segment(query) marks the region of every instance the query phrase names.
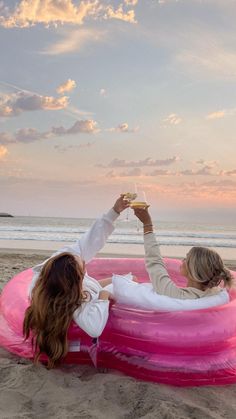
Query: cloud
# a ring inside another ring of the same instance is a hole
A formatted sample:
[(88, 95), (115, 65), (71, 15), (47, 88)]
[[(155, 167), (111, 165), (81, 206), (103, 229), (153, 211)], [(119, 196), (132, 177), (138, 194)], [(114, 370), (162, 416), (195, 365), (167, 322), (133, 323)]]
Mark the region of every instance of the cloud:
[(192, 176), (200, 176), (198, 175), (205, 176), (212, 176), (217, 174), (212, 173), (212, 166), (204, 166), (204, 167), (198, 170), (189, 169), (185, 170), (179, 172), (179, 175)]
[(196, 170), (192, 169), (187, 169), (180, 171), (176, 172), (177, 177), (178, 176), (213, 176), (217, 177), (224, 176), (231, 176), (236, 174), (236, 169), (228, 170), (213, 171), (214, 168), (218, 166), (218, 162), (216, 161), (205, 161), (201, 159), (202, 160), (200, 160), (196, 162), (204, 166), (200, 169)]
[(171, 114), (167, 117), (164, 120), (163, 118), (163, 122), (166, 124), (163, 126), (172, 125), (179, 125), (182, 121), (182, 120), (177, 114), (173, 113)]
[(59, 110), (64, 109), (68, 107), (69, 100), (67, 96), (63, 96), (59, 98), (55, 98), (51, 96), (44, 96), (36, 94), (32, 94), (24, 92), (18, 92), (20, 93), (6, 94), (0, 94), (0, 117), (9, 117), (16, 116), (24, 112), (42, 110)]
[[(173, 177), (176, 179), (182, 177), (192, 177), (192, 178), (201, 176), (206, 177), (214, 177), (219, 178), (223, 176), (232, 176), (236, 175), (236, 169), (226, 170), (213, 170), (218, 166), (218, 162), (214, 160), (210, 161), (206, 161), (202, 159), (192, 162), (203, 167), (196, 169), (193, 168), (180, 170), (175, 171), (166, 169), (159, 168), (159, 166), (169, 166), (180, 160), (180, 158), (175, 156), (170, 158), (159, 160), (154, 160), (148, 157), (148, 158), (141, 160), (133, 161), (129, 161), (122, 159), (114, 158), (108, 165), (98, 164), (95, 166), (103, 169), (108, 168), (112, 169), (109, 173), (113, 177), (120, 178), (118, 177), (138, 176), (142, 176), (146, 178), (151, 177), (160, 176)], [(157, 166), (157, 169), (145, 173), (141, 172), (141, 168), (145, 167), (149, 168)], [(115, 172), (113, 169), (120, 169), (123, 168), (129, 168), (130, 170), (123, 172)]]
[(124, 3), (128, 6), (133, 6), (137, 5), (138, 1), (139, 0), (124, 0)]
[(208, 170), (204, 168), (198, 171), (188, 170), (186, 170), (175, 172), (169, 170), (163, 169), (157, 169), (151, 172), (143, 173), (142, 172), (140, 168), (134, 168), (129, 171), (125, 172), (119, 172), (121, 173), (115, 175), (114, 170), (113, 172), (113, 176), (119, 177), (138, 176), (148, 177), (163, 176), (176, 176), (200, 176), (198, 175), (207, 176), (213, 176), (215, 175), (211, 173), (209, 169)]
[(83, 28), (76, 30), (69, 30), (60, 32), (61, 36), (60, 40), (56, 42), (51, 44), (40, 53), (50, 55), (55, 55), (66, 54), (74, 52), (83, 50), (88, 44), (102, 42), (105, 38), (106, 32), (103, 30), (94, 29), (90, 28)]
[(130, 10), (126, 12), (124, 11), (123, 6), (121, 3), (116, 10), (111, 6), (108, 6), (106, 9), (105, 16), (103, 16), (107, 19), (116, 19), (124, 21), (131, 23), (137, 23), (137, 21), (135, 19), (135, 14), (134, 10)]
[(222, 200), (223, 198), (225, 204), (227, 199), (230, 204), (236, 199), (236, 182), (229, 180), (217, 181), (219, 180), (212, 180), (214, 181), (206, 182), (194, 185), (192, 187), (193, 196), (198, 195), (203, 198), (207, 200), (210, 199), (218, 201), (222, 204)]
[(138, 177), (142, 175), (142, 172), (140, 168), (134, 168), (129, 171), (125, 172), (122, 172), (118, 175), (121, 177), (133, 177), (138, 176)]
[(175, 175), (175, 173), (168, 170), (161, 169), (157, 169), (152, 172), (148, 174), (145, 175), (147, 176), (171, 176)]
[(42, 1), (34, 0), (23, 0), (18, 3), (13, 11), (9, 11), (8, 16), (2, 17), (0, 22), (5, 28), (17, 27), (24, 28), (32, 26), (39, 23), (46, 25), (53, 24), (61, 24), (65, 23), (82, 24), (87, 17), (97, 15), (99, 10), (99, 1), (81, 1), (79, 5), (75, 6), (72, 0), (63, 0), (59, 1), (55, 0), (46, 0)]
[(122, 172), (118, 174), (113, 171), (113, 170), (108, 172), (105, 176), (105, 177), (110, 178), (130, 177), (138, 177), (142, 176), (142, 172), (140, 168), (132, 168), (132, 169), (126, 172)]
[(40, 132), (33, 128), (24, 128), (19, 130), (13, 135), (6, 132), (0, 132), (0, 144), (28, 143), (37, 141), (45, 139), (54, 138), (62, 136), (72, 135), (79, 134), (94, 134), (100, 131), (97, 127), (97, 122), (93, 120), (78, 120), (69, 128), (65, 128), (62, 126), (57, 127), (53, 127), (49, 130), (44, 132)]
[(169, 3), (174, 3), (175, 4), (179, 2), (179, 0), (158, 0), (158, 4), (163, 5)]
[(61, 153), (64, 153), (70, 150), (79, 149), (87, 149), (92, 147), (95, 143), (96, 142), (88, 142), (84, 144), (74, 145), (70, 145), (66, 146), (56, 145), (55, 144), (54, 149)]
[(207, 163), (209, 164), (204, 164), (204, 166), (200, 169), (194, 170), (196, 169), (186, 169), (173, 172), (169, 170), (163, 170), (159, 169), (154, 171), (150, 173), (146, 173), (146, 176), (199, 176), (217, 176), (230, 175), (234, 174), (234, 170), (230, 171), (223, 171), (213, 172), (214, 167), (218, 164), (214, 161), (204, 162), (204, 160), (199, 160), (200, 164)]
[(8, 149), (4, 146), (0, 145), (0, 159), (1, 159), (7, 155), (8, 153)]
[(236, 175), (236, 169), (231, 169), (233, 170), (229, 170), (227, 171), (223, 170), (219, 172), (219, 175), (224, 176), (229, 176)]
[(214, 180), (206, 182), (183, 182), (179, 184), (175, 184), (171, 183), (163, 185), (163, 184), (154, 184), (145, 185), (145, 190), (149, 191), (149, 195), (152, 194), (155, 200), (157, 195), (161, 196), (163, 202), (163, 196), (165, 201), (169, 201), (175, 203), (180, 202), (181, 198), (181, 205), (191, 204), (191, 207), (195, 202), (197, 207), (201, 206), (210, 202), (221, 205), (222, 207), (222, 203), (227, 206), (227, 202), (231, 207), (236, 201), (236, 181), (227, 180), (223, 181)]
[(29, 143), (37, 141), (44, 139), (49, 138), (50, 134), (50, 132), (46, 132), (44, 133), (40, 132), (33, 128), (25, 128), (18, 130), (15, 135), (15, 141), (13, 142), (20, 143)]
[(236, 108), (230, 108), (232, 109), (228, 109), (220, 110), (215, 112), (209, 113), (206, 117), (207, 121), (208, 120), (220, 119), (228, 116), (234, 116), (236, 113)]
[(123, 123), (119, 125), (115, 130), (121, 132), (130, 132), (129, 127), (127, 123)]
[(97, 122), (93, 120), (78, 120), (71, 127), (67, 129), (62, 126), (58, 127), (53, 127), (52, 126), (51, 131), (49, 131), (53, 136), (57, 136), (72, 135), (81, 133), (92, 134), (96, 133), (100, 130), (97, 128)]
[(201, 41), (199, 37), (199, 45), (195, 45), (191, 50), (186, 49), (176, 54), (176, 62), (184, 67), (185, 71), (196, 77), (201, 77), (205, 79), (216, 80), (226, 80), (231, 81), (236, 79), (236, 54), (234, 50), (230, 50), (228, 46), (224, 45), (221, 40), (214, 40), (212, 43), (210, 38), (207, 39), (207, 35), (202, 34)]
[[(46, 26), (52, 25), (67, 24), (81, 25), (88, 19), (119, 19), (131, 23), (135, 23), (135, 13), (133, 9), (129, 10), (125, 12), (122, 3), (116, 9), (109, 5), (104, 4), (101, 0), (86, 0), (79, 2), (78, 6), (71, 0), (46, 0), (42, 1), (36, 0), (22, 0), (17, 3), (14, 9), (6, 8), (0, 19), (0, 24), (6, 28), (11, 28), (16, 27), (25, 28), (33, 26), (37, 24), (42, 24)], [(136, 4), (128, 5), (126, 1), (126, 6), (133, 6)]]
[(57, 135), (74, 134), (80, 133), (84, 133), (89, 134), (96, 133), (100, 130), (97, 127), (97, 122), (93, 120), (89, 119), (90, 120), (79, 120), (74, 123), (73, 126), (68, 129), (66, 129), (63, 127), (53, 127), (51, 131)]
[(221, 110), (223, 111), (218, 111), (210, 113), (206, 116), (206, 118), (207, 120), (220, 119), (225, 117), (225, 111)]
[(111, 128), (107, 130), (111, 132), (130, 133), (133, 133), (138, 131), (139, 127), (131, 128), (133, 129), (129, 128), (129, 127), (128, 123), (124, 122), (126, 123), (123, 123), (119, 125), (115, 128)]
[(107, 94), (107, 93), (106, 89), (103, 88), (99, 90), (101, 91), (99, 92), (100, 96), (105, 97), (109, 96)]
[(207, 166), (212, 168), (218, 166), (218, 161), (215, 160), (207, 161), (203, 159), (200, 159), (194, 162), (195, 163), (199, 165)]
[(116, 168), (121, 167), (134, 167), (155, 166), (168, 166), (180, 160), (180, 158), (176, 156), (173, 157), (165, 159), (154, 160), (149, 157), (146, 158), (142, 160), (133, 161), (129, 161), (121, 159), (116, 158), (111, 161), (107, 166), (101, 166), (104, 167)]
[[(198, 170), (188, 169), (180, 171), (172, 171), (165, 169), (157, 169), (153, 171), (144, 173), (143, 174), (140, 167), (135, 167), (126, 172), (115, 173), (113, 170), (108, 173), (112, 173), (112, 177), (119, 177), (140, 176), (146, 177), (165, 176), (173, 177), (184, 176), (217, 176), (220, 174), (218, 173), (212, 173), (212, 168), (207, 166), (206, 166), (201, 169)], [(225, 172), (221, 174), (225, 174), (232, 175), (234, 171), (230, 171), (232, 172)], [(117, 167), (121, 167), (119, 166), (113, 166), (114, 168)]]
[(226, 170), (225, 175), (231, 176), (232, 175), (236, 175), (236, 169), (232, 169), (234, 170), (227, 171)]
[[(221, 5), (222, 11), (215, 6), (217, 0), (197, 0), (193, 2), (197, 5), (196, 14), (187, 6), (186, 13), (181, 14), (176, 10), (178, 18), (174, 18), (175, 13), (167, 19), (159, 19), (154, 35), (153, 28), (143, 30), (143, 36), (148, 38), (148, 42), (153, 44), (158, 48), (165, 49), (167, 58), (166, 64), (173, 74), (181, 74), (184, 78), (188, 76), (196, 83), (203, 81), (235, 81), (236, 77), (236, 65), (235, 34), (230, 25), (233, 27), (233, 17), (236, 11), (235, 1), (225, 1), (221, 0)], [(202, 13), (204, 9), (203, 3), (208, 3), (207, 9), (209, 13), (205, 13), (204, 19), (200, 18), (198, 6), (201, 1)], [(230, 18), (227, 30), (224, 24), (215, 26), (217, 19), (222, 19), (226, 22)], [(234, 9), (229, 15), (227, 9), (230, 3)], [(213, 20), (208, 19), (210, 15), (214, 16)], [(185, 0), (185, 4), (190, 3), (190, 0)], [(157, 7), (155, 12), (158, 13)], [(220, 0), (216, 4), (220, 4)], [(179, 4), (183, 3), (182, 0)]]
[(76, 82), (74, 80), (70, 79), (67, 80), (67, 81), (58, 86), (58, 88), (56, 90), (58, 94), (64, 94), (65, 92), (69, 92), (73, 90), (76, 86)]

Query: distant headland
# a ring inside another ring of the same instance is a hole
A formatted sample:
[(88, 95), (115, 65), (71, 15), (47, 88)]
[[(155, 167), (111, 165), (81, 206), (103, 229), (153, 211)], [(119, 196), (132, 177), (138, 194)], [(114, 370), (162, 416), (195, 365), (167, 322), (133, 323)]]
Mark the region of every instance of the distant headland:
[(13, 217), (13, 215), (6, 213), (4, 213), (0, 212), (0, 217)]

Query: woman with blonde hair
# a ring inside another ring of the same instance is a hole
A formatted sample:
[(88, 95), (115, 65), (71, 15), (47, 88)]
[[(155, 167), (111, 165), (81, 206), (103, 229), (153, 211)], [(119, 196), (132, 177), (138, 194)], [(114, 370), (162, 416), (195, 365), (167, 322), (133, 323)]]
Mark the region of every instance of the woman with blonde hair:
[(103, 288), (111, 283), (111, 278), (98, 281), (86, 273), (85, 264), (91, 260), (104, 245), (108, 237), (114, 229), (113, 224), (121, 212), (129, 206), (128, 202), (121, 194), (110, 211), (94, 222), (91, 228), (74, 245), (63, 248), (41, 264), (33, 268), (34, 275), (29, 290), (30, 305), (25, 312), (23, 331), (26, 340), (31, 336), (35, 354), (35, 362), (37, 362), (42, 354), (46, 354), (48, 359), (48, 369), (53, 368), (66, 356), (68, 349), (67, 332), (72, 320), (91, 337), (95, 338), (100, 336), (107, 322), (109, 311), (109, 301), (113, 296)]
[(218, 294), (222, 289), (218, 286), (223, 283), (224, 287), (230, 288), (233, 283), (233, 278), (230, 272), (225, 266), (219, 254), (213, 250), (203, 247), (192, 247), (182, 262), (180, 273), (187, 278), (187, 283), (186, 287), (177, 287), (169, 276), (161, 256), (159, 246), (157, 242), (155, 234), (153, 232), (153, 225), (152, 220), (147, 208), (135, 208), (134, 212), (138, 219), (143, 223), (144, 241), (146, 267), (150, 277), (154, 290), (159, 294), (180, 299), (194, 299)]

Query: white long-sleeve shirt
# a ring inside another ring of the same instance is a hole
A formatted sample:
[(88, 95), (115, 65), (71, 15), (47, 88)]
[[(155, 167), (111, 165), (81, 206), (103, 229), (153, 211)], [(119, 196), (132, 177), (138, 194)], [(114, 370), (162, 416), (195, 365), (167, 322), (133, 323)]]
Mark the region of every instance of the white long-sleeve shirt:
[[(100, 336), (107, 322), (109, 313), (109, 301), (105, 300), (99, 299), (99, 293), (102, 289), (102, 288), (98, 281), (85, 273), (83, 281), (83, 290), (90, 292), (91, 298), (88, 302), (84, 302), (73, 314), (73, 319), (79, 327), (85, 331), (89, 336), (94, 337)], [(112, 208), (110, 211), (95, 221), (91, 227), (75, 244), (63, 247), (51, 256), (52, 257), (64, 252), (69, 252), (82, 258), (87, 264), (105, 244), (108, 237), (114, 230), (113, 222), (117, 219), (118, 215)], [(36, 265), (33, 269), (34, 274), (29, 289), (29, 295), (31, 298), (32, 291), (36, 283), (42, 268), (48, 259), (43, 262), (43, 263)]]
[(177, 287), (174, 283), (169, 276), (167, 271), (163, 260), (161, 256), (159, 247), (154, 233), (149, 233), (144, 235), (145, 261), (147, 270), (154, 289), (158, 294), (180, 299), (194, 299), (214, 295), (219, 293), (221, 289), (218, 287), (209, 288), (204, 291), (193, 287)]

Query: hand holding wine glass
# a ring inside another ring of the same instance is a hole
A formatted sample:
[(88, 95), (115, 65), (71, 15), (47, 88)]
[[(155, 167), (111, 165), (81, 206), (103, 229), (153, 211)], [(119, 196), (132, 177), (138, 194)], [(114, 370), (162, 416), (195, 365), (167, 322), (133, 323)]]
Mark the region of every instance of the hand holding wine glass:
[(149, 206), (146, 205), (146, 207), (137, 207), (132, 209), (134, 209), (134, 213), (138, 219), (142, 222), (144, 226), (152, 225), (152, 220), (150, 214), (149, 215), (148, 208)]
[(114, 210), (119, 214), (124, 210), (128, 208), (129, 208), (130, 204), (128, 200), (125, 198), (125, 194), (121, 194), (119, 198), (116, 201), (113, 207)]
[(126, 217), (125, 221), (130, 221), (129, 217), (130, 213), (129, 209), (130, 207), (130, 203), (134, 200), (136, 199), (137, 195), (137, 193), (135, 192), (126, 192), (120, 195), (123, 196), (124, 200), (126, 200), (128, 203), (129, 204), (127, 208)]

